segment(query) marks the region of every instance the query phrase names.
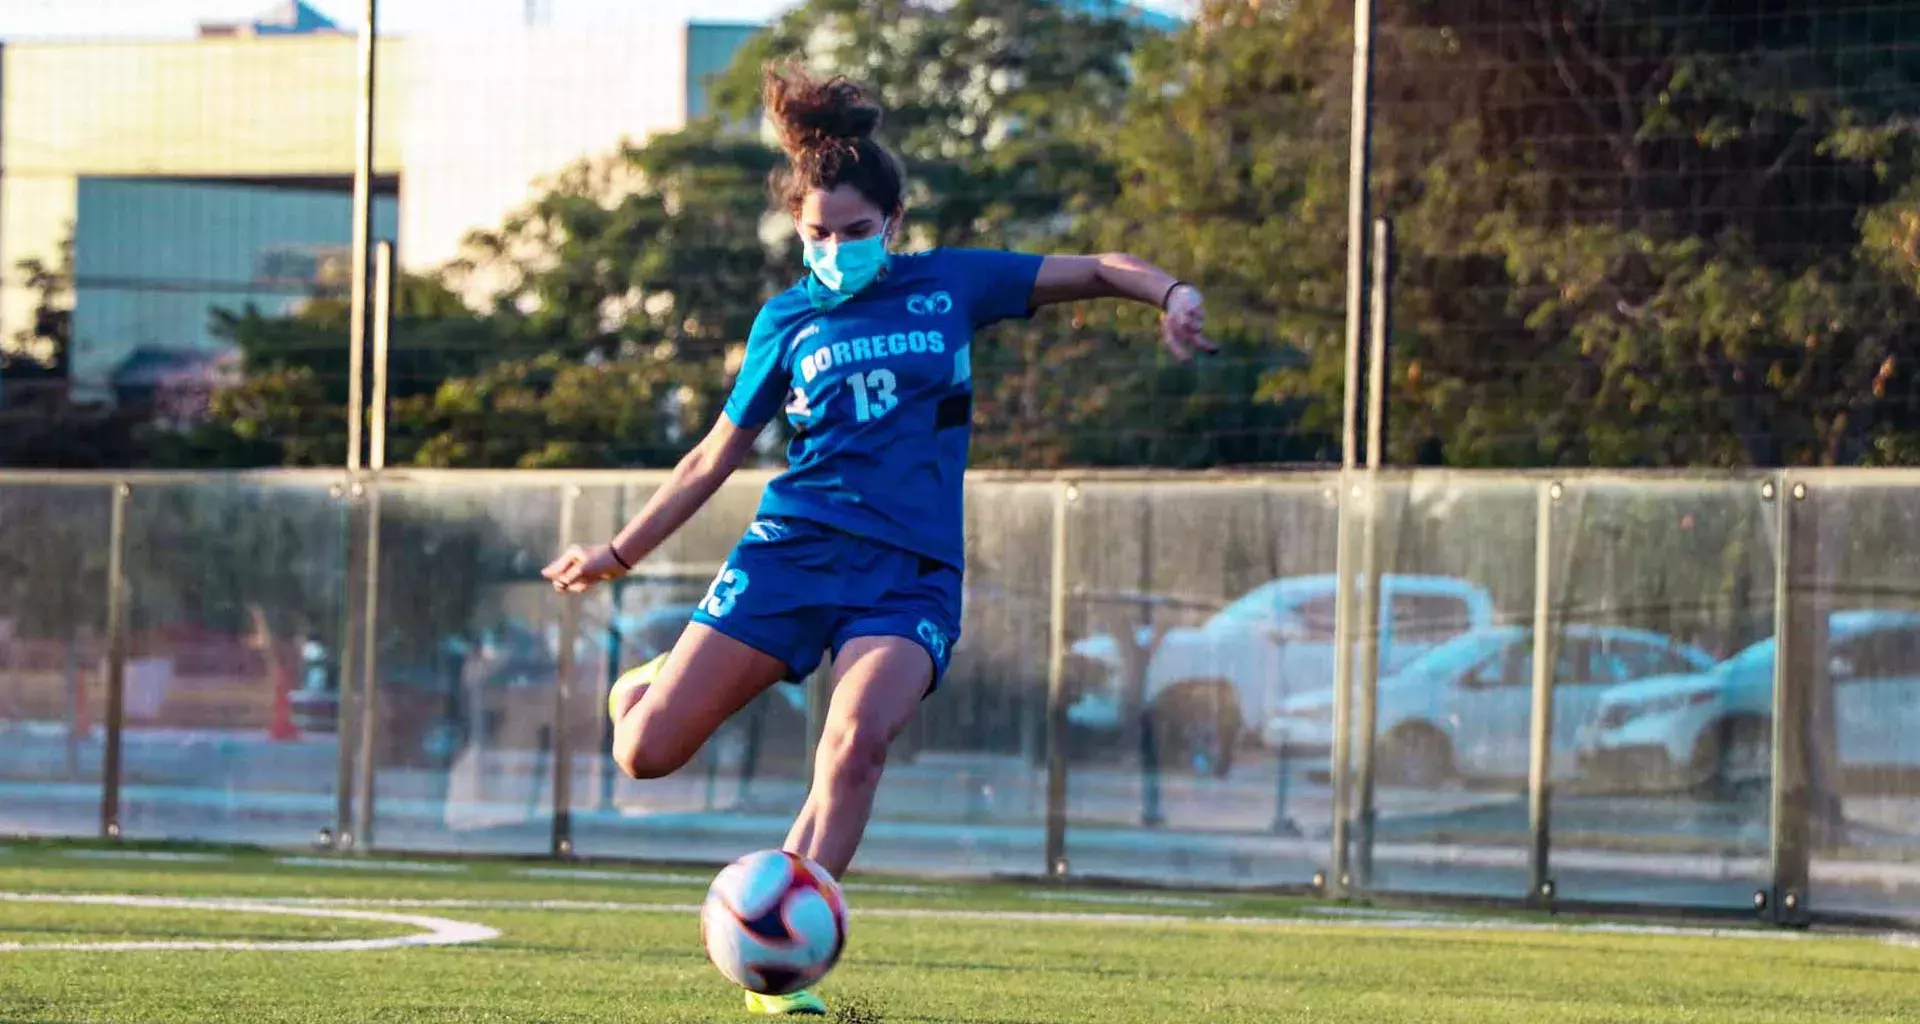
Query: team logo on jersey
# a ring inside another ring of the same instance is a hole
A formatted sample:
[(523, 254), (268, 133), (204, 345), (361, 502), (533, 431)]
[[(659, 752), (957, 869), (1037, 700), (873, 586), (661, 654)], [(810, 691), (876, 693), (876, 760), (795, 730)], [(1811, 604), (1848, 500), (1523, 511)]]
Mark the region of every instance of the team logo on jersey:
[(948, 639), (942, 630), (928, 619), (922, 619), (919, 623), (916, 631), (919, 638), (926, 643), (937, 662), (945, 662), (948, 644)]
[(776, 522), (768, 520), (755, 520), (749, 525), (748, 532), (757, 539), (770, 542), (780, 539), (787, 532), (784, 526)]
[(943, 290), (926, 295), (912, 295), (907, 302), (907, 308), (911, 314), (923, 316), (943, 315), (952, 312), (953, 302), (951, 295)]

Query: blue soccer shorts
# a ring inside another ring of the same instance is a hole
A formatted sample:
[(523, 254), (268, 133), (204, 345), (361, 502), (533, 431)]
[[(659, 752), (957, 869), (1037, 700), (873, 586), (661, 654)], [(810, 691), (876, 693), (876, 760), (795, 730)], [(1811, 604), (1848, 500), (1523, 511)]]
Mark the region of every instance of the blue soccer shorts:
[(957, 567), (807, 520), (767, 517), (756, 519), (728, 557), (691, 619), (786, 663), (789, 681), (800, 681), (813, 672), (828, 649), (836, 656), (847, 642), (858, 637), (902, 637), (920, 645), (932, 659), (934, 671), (929, 694), (945, 674), (960, 631), (962, 573)]

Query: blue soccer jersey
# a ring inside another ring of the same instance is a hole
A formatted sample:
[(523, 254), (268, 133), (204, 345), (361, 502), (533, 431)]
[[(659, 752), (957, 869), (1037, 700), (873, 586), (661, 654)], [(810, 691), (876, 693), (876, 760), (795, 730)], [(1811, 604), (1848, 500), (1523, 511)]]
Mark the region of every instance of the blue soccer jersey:
[(1027, 316), (1041, 256), (988, 250), (936, 249), (892, 257), (885, 276), (833, 309), (817, 309), (802, 282), (766, 303), (756, 320), (724, 415), (742, 429), (757, 430), (783, 409), (795, 433), (788, 449), (789, 468), (767, 486), (760, 514), (809, 520), (886, 543), (956, 567), (963, 566), (963, 478), (968, 459), (972, 400), (971, 347), (974, 330), (996, 321)]

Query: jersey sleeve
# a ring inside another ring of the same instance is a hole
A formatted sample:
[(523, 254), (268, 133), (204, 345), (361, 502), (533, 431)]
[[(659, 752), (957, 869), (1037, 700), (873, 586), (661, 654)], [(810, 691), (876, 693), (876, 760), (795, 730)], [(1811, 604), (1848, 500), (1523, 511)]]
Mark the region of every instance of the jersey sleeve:
[(789, 375), (783, 364), (783, 332), (767, 308), (763, 306), (750, 332), (743, 363), (724, 407), (724, 413), (736, 426), (746, 430), (757, 430), (771, 420), (781, 409), (789, 387)]
[(1038, 255), (987, 249), (949, 249), (944, 251), (947, 259), (950, 286), (966, 307), (972, 323), (978, 327), (1002, 320), (1028, 317), (1032, 311), (1032, 292), (1043, 257)]

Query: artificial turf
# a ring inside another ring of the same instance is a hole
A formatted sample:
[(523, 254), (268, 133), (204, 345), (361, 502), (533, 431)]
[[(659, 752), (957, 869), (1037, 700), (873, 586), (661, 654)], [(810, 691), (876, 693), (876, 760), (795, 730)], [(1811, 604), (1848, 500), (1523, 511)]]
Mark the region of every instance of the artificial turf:
[[(1130, 893), (854, 877), (850, 949), (821, 991), (841, 1020), (865, 1024), (1037, 1024), (1041, 1022), (1360, 1022), (1398, 1024), (1885, 1022), (1920, 1022), (1920, 949), (1868, 936), (1803, 935), (1631, 934), (1527, 915), (1410, 914), (1401, 922), (1346, 918), (1342, 908), (1273, 897), (1207, 893)], [(432, 916), (491, 926), (500, 936), (475, 944), (365, 951), (161, 950), (116, 951), (0, 950), (0, 1022), (576, 1021), (670, 1022), (746, 1020), (737, 993), (703, 960), (693, 914), (707, 871), (460, 860), (435, 871), (293, 864), (273, 853), (215, 853), (202, 862), (79, 859), (69, 847), (24, 843), (0, 855), (0, 893), (81, 893), (270, 900), (292, 905)], [(0, 945), (200, 939), (257, 942), (382, 938), (418, 931), (409, 924), (194, 908), (0, 901)]]

